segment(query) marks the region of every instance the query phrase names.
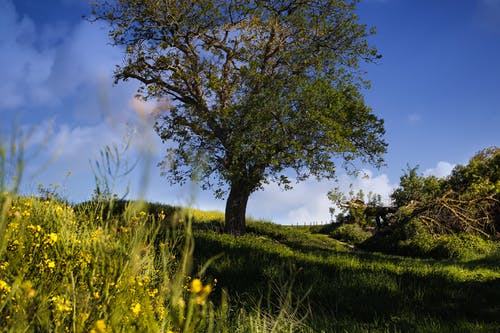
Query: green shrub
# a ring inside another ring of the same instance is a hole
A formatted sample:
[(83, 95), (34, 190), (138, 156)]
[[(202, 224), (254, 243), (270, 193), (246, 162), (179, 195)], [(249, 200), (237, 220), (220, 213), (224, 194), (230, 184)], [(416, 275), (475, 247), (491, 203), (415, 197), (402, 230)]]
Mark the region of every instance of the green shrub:
[(436, 245), (436, 241), (432, 234), (428, 232), (424, 226), (419, 219), (415, 218), (406, 224), (402, 227), (402, 238), (397, 245), (399, 254), (402, 254), (414, 257), (426, 257), (433, 249)]
[(364, 242), (361, 246), (364, 250), (376, 251), (385, 253), (415, 257), (442, 259), (456, 259), (467, 260), (483, 258), (494, 254), (500, 247), (498, 243), (493, 241), (484, 239), (480, 236), (466, 233), (446, 235), (434, 235), (426, 229), (422, 222), (417, 218), (413, 218), (408, 222), (397, 225), (377, 233), (372, 237)]
[(432, 234), (427, 231), (421, 221), (415, 218), (405, 222), (399, 223), (383, 229), (379, 231), (372, 237), (368, 239), (359, 246), (365, 250), (381, 252), (391, 254), (401, 255), (413, 257), (427, 257), (437, 243)]
[(331, 236), (336, 239), (346, 242), (354, 244), (359, 244), (365, 241), (373, 235), (369, 232), (364, 230), (360, 225), (356, 224), (343, 224), (331, 232)]
[(454, 258), (468, 260), (483, 257), (494, 253), (498, 246), (495, 242), (486, 240), (480, 236), (462, 233), (464, 234), (448, 235), (442, 236), (437, 240), (436, 245), (431, 252), (431, 256), (438, 258)]

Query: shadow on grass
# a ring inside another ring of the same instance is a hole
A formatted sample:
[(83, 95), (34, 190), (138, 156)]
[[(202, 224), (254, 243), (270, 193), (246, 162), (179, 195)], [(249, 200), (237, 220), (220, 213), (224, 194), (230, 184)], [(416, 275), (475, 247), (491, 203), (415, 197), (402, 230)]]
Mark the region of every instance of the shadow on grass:
[[(384, 268), (384, 257), (380, 255), (342, 252), (331, 253), (329, 258), (314, 258), (310, 252), (300, 252), (300, 246), (292, 248), (269, 239), (255, 237), (251, 235), (236, 238), (211, 232), (198, 231), (195, 235), (196, 239), (195, 261), (200, 264), (223, 251), (224, 256), (213, 263), (208, 272), (220, 281), (220, 287), (229, 289), (230, 294), (249, 295), (264, 295), (271, 282), (280, 281), (287, 275), (287, 267), (297, 267), (294, 292), (299, 298), (311, 290), (308, 299), (313, 315), (312, 322), (322, 322), (325, 317), (341, 321), (373, 322), (400, 317), (401, 329), (413, 318), (435, 318), (442, 321), (453, 321), (484, 322), (500, 326), (499, 308), (500, 290), (500, 280), (456, 282), (441, 271), (437, 265), (434, 272), (421, 273), (415, 272), (395, 272)], [(393, 264), (406, 260), (390, 256), (385, 262)], [(373, 259), (379, 262), (374, 266)], [(414, 261), (418, 266), (420, 261)]]

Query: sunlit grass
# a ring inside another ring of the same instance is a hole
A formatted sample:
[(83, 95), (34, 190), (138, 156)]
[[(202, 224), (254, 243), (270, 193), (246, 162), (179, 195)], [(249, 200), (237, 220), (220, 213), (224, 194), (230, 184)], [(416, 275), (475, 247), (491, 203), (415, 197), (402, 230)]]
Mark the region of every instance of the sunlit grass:
[[(239, 312), (237, 316), (232, 318), (226, 294), (218, 289), (216, 277), (204, 275), (206, 264), (194, 269), (192, 264), (194, 245), (191, 228), (192, 220), (199, 220), (201, 225), (214, 219), (220, 219), (220, 213), (186, 209), (178, 209), (168, 217), (163, 210), (155, 214), (148, 212), (146, 203), (129, 202), (121, 213), (107, 214), (107, 208), (96, 202), (79, 205), (76, 209), (64, 202), (33, 197), (6, 197), (10, 203), (3, 219), (6, 226), (2, 239), (3, 247), (0, 253), (0, 326), (10, 331), (102, 332), (129, 331), (148, 332), (277, 332), (287, 327), (299, 327), (299, 321), (284, 321), (284, 311), (292, 312), (291, 304), (285, 303), (281, 310), (256, 308)], [(215, 289), (218, 295), (216, 308), (211, 298)], [(212, 257), (205, 261), (210, 264)]]
[(209, 272), (220, 277), (221, 285), (234, 292), (249, 295), (258, 290), (264, 294), (269, 282), (296, 273), (293, 295), (298, 298), (307, 294), (307, 302), (310, 306), (307, 323), (317, 331), (333, 332), (338, 331), (360, 332), (367, 331), (420, 331), (424, 332), (455, 331), (487, 331), (498, 326), (500, 270), (495, 265), (478, 261), (421, 259), (365, 252), (348, 248), (334, 240), (311, 232), (304, 228), (285, 227), (268, 223), (253, 222), (249, 226), (250, 234), (236, 238), (207, 230), (195, 230), (197, 249), (195, 256), (201, 262), (211, 255), (221, 252), (225, 254), (209, 268)]
[[(107, 196), (72, 206), (59, 197), (17, 196), (17, 189), (23, 168), (22, 153), (12, 146), (0, 151), (3, 171), (8, 163), (13, 173), (1, 175), (0, 210), (0, 326), (2, 331), (23, 332), (215, 332), (444, 332), (493, 332), (500, 326), (500, 272), (498, 243), (488, 243), (487, 250), (467, 257), (444, 260), (413, 258), (366, 252), (349, 247), (326, 234), (318, 234), (318, 228), (281, 226), (268, 222), (248, 219), (247, 234), (240, 237), (223, 234), (224, 213), (135, 201), (127, 201)], [(457, 238), (455, 246), (468, 240)]]
[(268, 222), (250, 221), (248, 235), (236, 238), (206, 227), (209, 223), (222, 224), (222, 213), (167, 207), (131, 202), (123, 206), (123, 211), (109, 215), (96, 203), (73, 207), (57, 200), (44, 200), (34, 197), (10, 197), (4, 196), (2, 200), (10, 202), (3, 219), (5, 226), (0, 254), (0, 326), (13, 331), (40, 331), (109, 332), (114, 331), (175, 332), (279, 332), (384, 331), (384, 327), (392, 331), (418, 330), (425, 331), (456, 330), (486, 330), (497, 325), (494, 314), (499, 308), (497, 300), (500, 274), (497, 266), (487, 263), (450, 260), (418, 259), (355, 251), (324, 235), (316, 234), (305, 228), (279, 226)]

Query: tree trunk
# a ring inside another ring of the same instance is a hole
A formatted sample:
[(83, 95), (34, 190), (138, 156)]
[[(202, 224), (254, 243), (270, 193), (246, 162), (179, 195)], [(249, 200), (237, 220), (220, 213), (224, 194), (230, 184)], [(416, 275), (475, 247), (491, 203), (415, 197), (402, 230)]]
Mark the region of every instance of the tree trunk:
[(235, 235), (242, 235), (245, 233), (246, 225), (246, 221), (245, 217), (247, 204), (250, 193), (245, 187), (237, 184), (232, 184), (229, 195), (227, 200), (225, 212), (225, 232)]

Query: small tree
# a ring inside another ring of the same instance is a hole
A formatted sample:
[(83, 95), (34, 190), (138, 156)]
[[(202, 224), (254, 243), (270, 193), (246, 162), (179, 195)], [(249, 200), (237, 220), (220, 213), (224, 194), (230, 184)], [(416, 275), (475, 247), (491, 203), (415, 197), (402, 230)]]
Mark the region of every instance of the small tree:
[(400, 178), (400, 183), (399, 187), (395, 189), (391, 195), (391, 197), (396, 207), (401, 207), (409, 204), (413, 201), (420, 202), (425, 202), (437, 198), (442, 192), (441, 186), (443, 181), (434, 176), (428, 176), (426, 177), (418, 173), (418, 166), (414, 167), (407, 166), (407, 170), (403, 170), (403, 174)]
[(290, 188), (289, 169), (295, 170), (298, 180), (303, 180), (311, 175), (318, 177), (333, 177), (336, 169), (335, 157), (348, 162), (357, 159), (379, 166), (387, 146), (381, 137), (384, 133), (383, 121), (375, 116), (365, 104), (359, 90), (368, 83), (361, 78), (360, 61), (372, 61), (380, 57), (375, 49), (369, 46), (366, 39), (370, 35), (365, 26), (358, 23), (354, 12), (356, 1), (337, 0), (321, 1), (302, 1), (210, 0), (198, 1), (116, 0), (94, 4), (92, 20), (102, 20), (110, 23), (110, 36), (114, 44), (125, 46), (126, 57), (124, 63), (116, 68), (115, 81), (134, 79), (143, 84), (138, 93), (144, 98), (170, 99), (171, 107), (159, 112), (155, 129), (164, 142), (169, 142), (165, 161), (160, 164), (172, 183), (183, 182), (196, 176), (205, 188), (211, 188), (219, 198), (229, 190), (225, 215), (226, 231), (235, 234), (245, 233), (245, 213), (249, 195), (270, 181), (276, 181), (286, 188)]

